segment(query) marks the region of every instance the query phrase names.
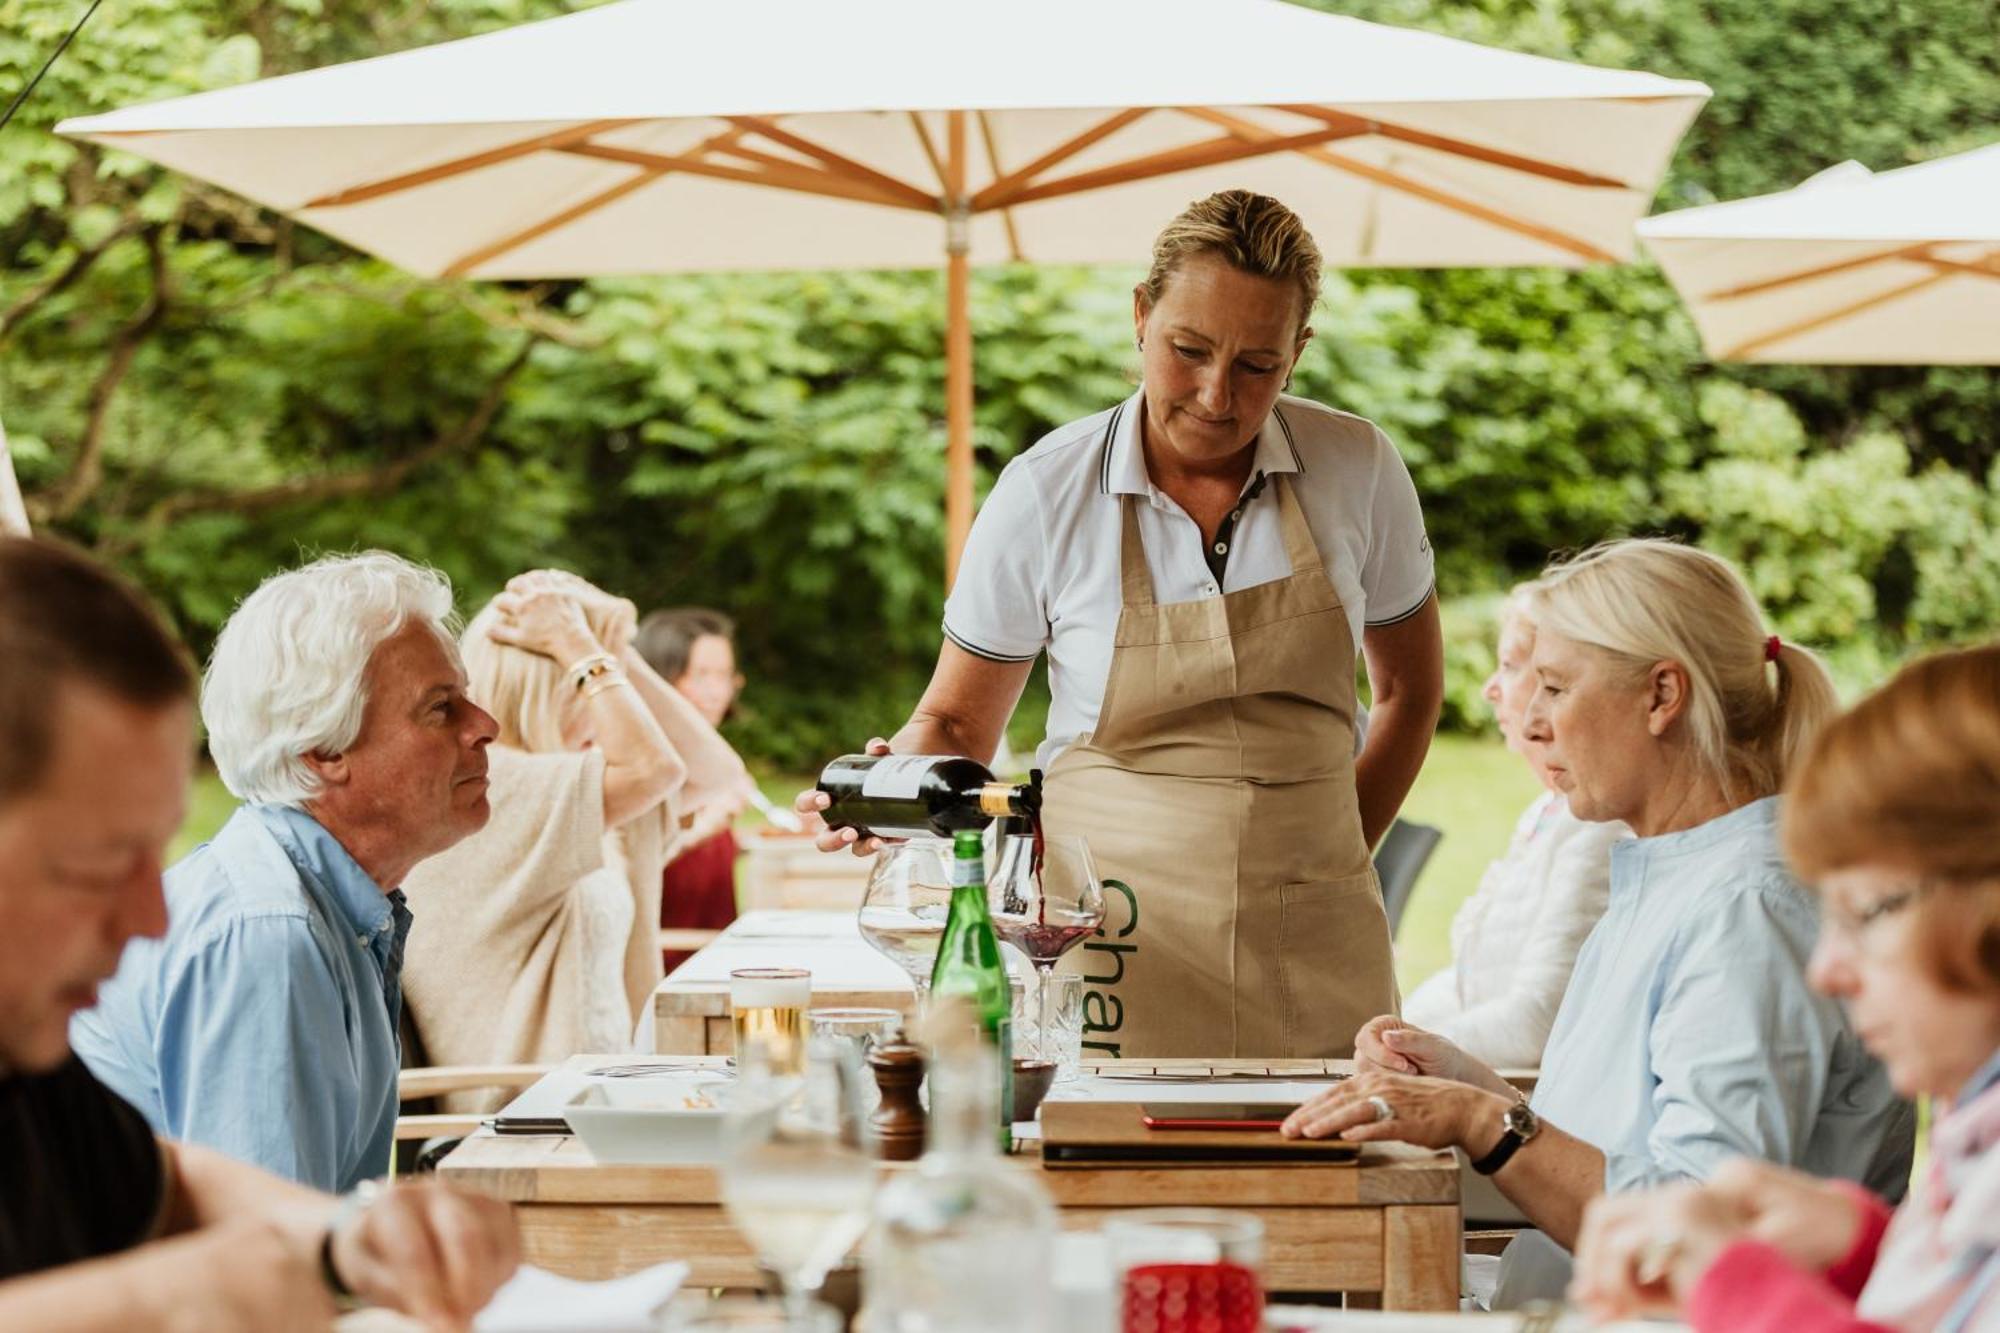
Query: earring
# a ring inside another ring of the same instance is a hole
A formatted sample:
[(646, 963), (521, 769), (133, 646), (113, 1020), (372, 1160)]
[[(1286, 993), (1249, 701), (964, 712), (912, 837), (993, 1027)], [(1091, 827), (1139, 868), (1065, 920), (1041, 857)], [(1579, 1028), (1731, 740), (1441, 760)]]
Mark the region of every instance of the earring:
[(1144, 346), (1142, 337), (1137, 337), (1135, 340), (1135, 344), (1138, 350), (1142, 352)]

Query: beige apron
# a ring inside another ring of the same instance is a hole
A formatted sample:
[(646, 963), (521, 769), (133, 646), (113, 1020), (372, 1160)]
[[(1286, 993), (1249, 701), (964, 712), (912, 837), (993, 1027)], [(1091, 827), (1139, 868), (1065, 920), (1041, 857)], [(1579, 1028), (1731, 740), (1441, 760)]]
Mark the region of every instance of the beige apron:
[(1195, 603), (1156, 605), (1133, 496), (1122, 496), (1121, 611), (1097, 729), (1059, 754), (1046, 776), (1045, 820), (1050, 833), (1086, 835), (1100, 874), (1125, 882), (1107, 890), (1109, 912), (1103, 930), (1070, 957), (1085, 975), (1084, 1057), (1345, 1057), (1360, 1023), (1397, 1007), (1387, 920), (1359, 817), (1354, 774), (1355, 648), (1349, 624), (1287, 477), (1275, 476), (1290, 576)]

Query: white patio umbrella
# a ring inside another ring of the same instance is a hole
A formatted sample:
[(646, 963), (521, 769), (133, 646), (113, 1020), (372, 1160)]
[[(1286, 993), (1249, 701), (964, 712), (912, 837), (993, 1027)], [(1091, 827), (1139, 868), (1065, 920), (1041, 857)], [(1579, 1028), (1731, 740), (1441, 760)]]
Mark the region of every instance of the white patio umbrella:
[(1855, 162), (1842, 163), (1788, 191), (1645, 218), (1638, 233), (1690, 308), (1710, 357), (1720, 360), (1846, 364), (2000, 364), (2000, 143), (1928, 163), (1876, 174)]
[(702, 270), (948, 266), (948, 562), (953, 568), (972, 515), (970, 263), (1143, 261), (1157, 229), (1196, 196), (1235, 185), (1273, 194), (1299, 210), (1333, 265), (1576, 265), (1630, 258), (1632, 225), (1708, 89), (1697, 83), (1531, 57), (1264, 0), (631, 0), (441, 45), (64, 122), (59, 131), (138, 154), (242, 194), (423, 275), (511, 278)]

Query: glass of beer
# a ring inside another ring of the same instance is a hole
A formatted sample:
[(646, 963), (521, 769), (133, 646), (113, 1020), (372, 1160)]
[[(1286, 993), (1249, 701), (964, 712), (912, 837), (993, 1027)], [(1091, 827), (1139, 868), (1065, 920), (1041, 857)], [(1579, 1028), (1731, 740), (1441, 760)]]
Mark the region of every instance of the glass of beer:
[(742, 968), (730, 972), (730, 995), (735, 1055), (740, 1068), (752, 1047), (760, 1048), (766, 1065), (773, 1073), (797, 1075), (804, 1072), (805, 1043), (804, 1012), (811, 1004), (811, 972), (801, 968)]

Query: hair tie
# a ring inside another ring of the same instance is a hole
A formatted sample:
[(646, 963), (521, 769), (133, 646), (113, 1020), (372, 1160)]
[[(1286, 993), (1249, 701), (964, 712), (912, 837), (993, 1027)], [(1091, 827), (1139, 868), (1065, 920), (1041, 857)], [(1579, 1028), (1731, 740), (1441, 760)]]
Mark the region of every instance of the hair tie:
[(1782, 646), (1780, 636), (1772, 635), (1765, 642), (1765, 658), (1767, 662), (1776, 663), (1780, 657)]

